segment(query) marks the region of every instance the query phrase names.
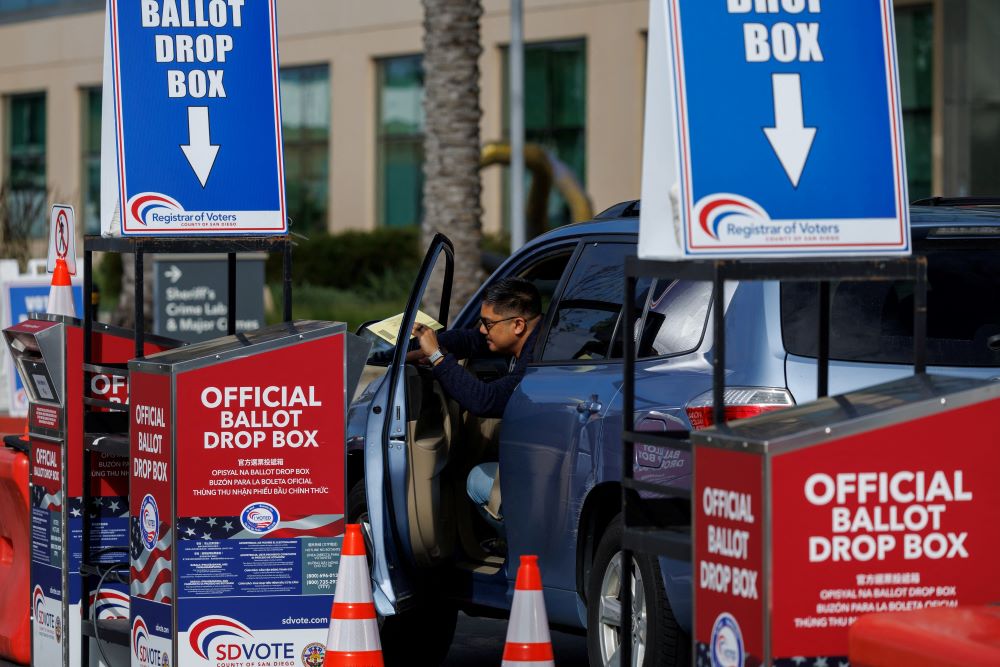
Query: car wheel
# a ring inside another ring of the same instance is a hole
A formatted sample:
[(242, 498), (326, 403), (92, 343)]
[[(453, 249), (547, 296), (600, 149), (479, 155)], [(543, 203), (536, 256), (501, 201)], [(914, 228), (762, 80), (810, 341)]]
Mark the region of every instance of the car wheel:
[[(385, 617), (379, 616), (380, 636), (385, 667), (413, 666), (414, 662), (414, 650), (420, 652), (420, 665), (439, 665), (446, 657), (453, 639), (457, 620), (457, 607), (451, 602), (444, 600), (429, 599), (397, 615)], [(370, 569), (372, 561), (372, 549), (371, 528), (368, 515), (364, 481), (359, 481), (352, 487), (348, 497), (348, 522), (360, 524), (365, 540)]]
[[(656, 558), (645, 554), (634, 553), (633, 557), (632, 592), (632, 665), (636, 667), (668, 667), (685, 664), (686, 640), (674, 616), (665, 592), (661, 572)], [(617, 667), (620, 662), (622, 611), (621, 604), (622, 582), (622, 519), (620, 513), (608, 526), (601, 539), (594, 558), (587, 589), (588, 627), (587, 639), (590, 667)]]

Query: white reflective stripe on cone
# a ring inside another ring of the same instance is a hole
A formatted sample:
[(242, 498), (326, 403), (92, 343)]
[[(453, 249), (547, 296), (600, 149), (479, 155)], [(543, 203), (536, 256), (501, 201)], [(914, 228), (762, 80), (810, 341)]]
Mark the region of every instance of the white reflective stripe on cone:
[(339, 567), (334, 602), (339, 603), (362, 603), (373, 602), (372, 593), (366, 558), (362, 556), (342, 556)]
[(51, 286), (47, 306), (47, 313), (51, 315), (62, 315), (70, 317), (76, 317), (75, 307), (72, 292), (72, 288), (67, 286)]
[(501, 667), (554, 667), (554, 661), (515, 661), (503, 660)]
[(514, 597), (507, 634), (507, 641), (518, 643), (550, 643), (550, 636), (542, 591), (528, 590), (517, 590)]
[(332, 620), (328, 635), (327, 644), (327, 650), (337, 652), (371, 651), (380, 650), (379, 630), (377, 620), (372, 619), (364, 620)]

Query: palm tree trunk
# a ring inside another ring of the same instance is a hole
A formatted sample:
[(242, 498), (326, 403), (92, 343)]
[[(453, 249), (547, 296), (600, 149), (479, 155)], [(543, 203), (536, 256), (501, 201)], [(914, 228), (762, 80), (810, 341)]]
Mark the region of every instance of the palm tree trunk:
[[(134, 265), (134, 254), (122, 254), (122, 270), (121, 291), (118, 304), (112, 315), (112, 324), (133, 329), (135, 321), (135, 291), (136, 285)], [(152, 282), (153, 278), (152, 265), (152, 255), (143, 257), (143, 286), (144, 330), (148, 333), (152, 333), (153, 305)]]
[[(424, 11), (424, 107), (426, 120), (424, 144), (424, 180), (423, 199), (425, 215), (422, 224), (425, 246), (437, 231), (447, 234), (455, 245), (456, 263), (451, 302), (453, 316), (481, 284), (480, 246), (482, 237), (479, 168), (480, 154), (479, 57), (482, 51), (480, 35), (481, 0), (422, 0)], [(432, 280), (424, 299), (426, 303), (439, 303), (441, 280)]]

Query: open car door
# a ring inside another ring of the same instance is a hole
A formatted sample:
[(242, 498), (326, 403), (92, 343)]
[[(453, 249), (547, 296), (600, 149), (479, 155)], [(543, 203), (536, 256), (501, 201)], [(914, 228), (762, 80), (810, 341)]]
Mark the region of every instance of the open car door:
[(365, 450), (365, 483), (372, 550), (376, 608), (383, 617), (399, 614), (416, 605), (419, 591), (418, 567), (426, 563), (426, 542), (434, 539), (432, 514), (424, 510), (434, 502), (431, 482), (439, 470), (435, 461), (447, 456), (435, 434), (422, 433), (417, 426), (419, 416), (434, 408), (435, 398), (427, 380), (430, 374), (405, 363), (414, 324), (420, 312), (446, 327), (454, 268), (454, 246), (448, 238), (439, 233), (435, 235), (425, 256), (397, 329), (386, 376), (371, 402)]

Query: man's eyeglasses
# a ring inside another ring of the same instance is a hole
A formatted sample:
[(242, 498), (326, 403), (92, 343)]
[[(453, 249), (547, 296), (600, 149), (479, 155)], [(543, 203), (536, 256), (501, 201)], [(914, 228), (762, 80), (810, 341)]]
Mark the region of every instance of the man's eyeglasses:
[(482, 317), (479, 318), (479, 321), (482, 326), (487, 332), (491, 331), (493, 327), (500, 323), (512, 320), (517, 319), (521, 316), (513, 316), (511, 317), (505, 318), (498, 320), (493, 321)]

